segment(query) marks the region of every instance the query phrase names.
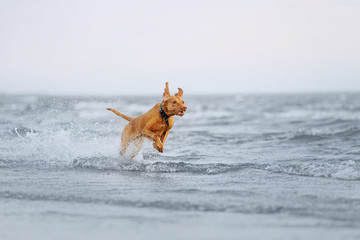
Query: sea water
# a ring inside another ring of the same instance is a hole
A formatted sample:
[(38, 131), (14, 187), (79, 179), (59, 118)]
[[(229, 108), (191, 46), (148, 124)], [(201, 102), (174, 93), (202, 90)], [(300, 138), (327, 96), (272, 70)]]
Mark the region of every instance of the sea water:
[(145, 143), (142, 151), (134, 160), (119, 156), (121, 133), (127, 121), (104, 109), (112, 107), (129, 116), (135, 117), (147, 111), (162, 99), (155, 96), (120, 96), (98, 97), (18, 95), (0, 95), (0, 239), (355, 239), (360, 239), (360, 94), (335, 93), (331, 94), (197, 96), (183, 96), (188, 109), (184, 117), (175, 117), (175, 123), (165, 144), (164, 153), (156, 152), (149, 141)]

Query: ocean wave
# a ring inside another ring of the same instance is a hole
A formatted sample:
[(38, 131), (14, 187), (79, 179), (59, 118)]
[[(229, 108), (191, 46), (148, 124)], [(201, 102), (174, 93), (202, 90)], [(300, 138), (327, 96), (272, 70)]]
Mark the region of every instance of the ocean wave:
[(161, 161), (151, 162), (140, 161), (125, 159), (122, 160), (110, 158), (78, 158), (73, 161), (72, 165), (73, 167), (92, 168), (100, 170), (113, 170), (130, 171), (143, 172), (166, 173), (183, 173), (210, 174), (208, 175), (224, 173), (232, 171), (238, 171), (242, 169), (259, 168), (256, 164), (247, 163), (241, 164), (224, 164), (220, 163), (206, 164), (200, 164), (181, 162), (159, 162)]
[[(117, 155), (105, 155), (94, 151), (96, 152), (77, 152), (78, 156), (74, 157), (66, 154), (62, 155), (61, 158), (50, 156), (51, 153), (42, 153), (47, 157), (43, 158), (31, 156), (18, 156), (13, 154), (12, 158), (0, 156), (0, 168), (24, 167), (49, 168), (84, 168), (100, 170), (126, 171), (135, 172), (160, 173), (184, 173), (214, 175), (245, 170), (257, 170), (280, 174), (292, 175), (310, 177), (320, 177), (347, 180), (360, 180), (360, 161), (346, 160), (330, 160), (324, 161), (315, 159), (310, 161), (292, 160), (281, 162), (267, 162), (258, 163), (250, 162), (229, 164), (221, 163), (194, 163), (194, 161), (199, 161), (202, 157), (198, 157), (194, 160), (189, 160), (189, 158), (180, 155), (174, 156), (165, 156), (157, 154), (147, 156), (145, 160), (141, 155), (135, 160)], [(178, 160), (183, 158), (183, 162)]]
[(343, 129), (339, 130), (327, 129), (315, 129), (299, 130), (296, 132), (290, 137), (286, 140), (308, 141), (314, 141), (327, 139), (339, 137), (359, 137), (360, 135), (360, 128), (358, 127), (350, 127)]
[[(294, 160), (286, 162), (246, 163), (233, 164), (217, 163), (197, 163), (197, 161), (203, 161), (208, 157), (206, 152), (201, 152), (192, 154), (180, 153), (167, 156), (162, 154), (144, 155), (140, 154), (141, 161), (134, 161), (118, 156), (118, 147), (120, 144), (120, 137), (115, 135), (90, 136), (88, 132), (84, 135), (80, 135), (73, 129), (45, 133), (32, 130), (29, 128), (24, 127), (12, 130), (11, 134), (16, 136), (9, 137), (0, 150), (0, 168), (22, 167), (20, 166), (43, 168), (71, 168), (75, 167), (96, 169), (101, 170), (105, 169), (119, 171), (131, 171), (155, 173), (174, 173), (213, 174), (220, 174), (239, 171), (249, 169), (254, 169), (281, 174), (315, 177), (320, 177), (349, 180), (360, 180), (360, 163), (352, 160), (346, 161), (334, 161), (328, 160), (324, 162), (315, 159), (310, 162), (299, 160)], [(311, 138), (323, 138), (327, 136), (357, 136), (360, 132), (359, 128), (354, 127), (331, 133), (318, 132), (302, 133), (290, 140), (303, 140)], [(199, 132), (195, 134), (204, 134), (207, 138), (207, 132)]]
[(27, 201), (42, 201), (65, 202), (70, 202), (90, 204), (100, 204), (118, 206), (140, 208), (152, 208), (181, 211), (199, 211), (203, 212), (207, 211), (216, 212), (231, 212), (242, 213), (265, 214), (271, 214), (285, 212), (290, 212), (297, 208), (287, 208), (283, 206), (271, 204), (264, 205), (262, 204), (254, 204), (250, 205), (238, 204), (231, 205), (203, 202), (195, 202), (183, 200), (183, 201), (152, 200), (130, 199), (122, 198), (124, 199), (114, 199), (95, 197), (79, 196), (75, 195), (51, 194), (45, 194), (21, 192), (2, 191), (0, 194), (0, 198)]
[(181, 162), (159, 162), (161, 161), (147, 163), (143, 162), (139, 162), (131, 160), (125, 163), (121, 163), (111, 158), (111, 163), (102, 159), (90, 158), (92, 159), (83, 158), (74, 160), (73, 165), (75, 167), (81, 167), (105, 170), (135, 171), (140, 172), (175, 173), (182, 173), (205, 174), (211, 175), (216, 174), (220, 174), (230, 172), (235, 172), (243, 170), (259, 170), (282, 174), (312, 177), (320, 177), (347, 180), (360, 180), (360, 164), (352, 160), (328, 163), (305, 162), (293, 163), (252, 163), (230, 164), (215, 163), (209, 164), (200, 164)]
[(312, 177), (319, 177), (332, 178), (346, 180), (360, 180), (360, 163), (350, 160), (347, 161), (319, 163), (310, 162), (290, 163), (281, 163), (271, 164), (265, 167), (264, 170), (276, 173)]

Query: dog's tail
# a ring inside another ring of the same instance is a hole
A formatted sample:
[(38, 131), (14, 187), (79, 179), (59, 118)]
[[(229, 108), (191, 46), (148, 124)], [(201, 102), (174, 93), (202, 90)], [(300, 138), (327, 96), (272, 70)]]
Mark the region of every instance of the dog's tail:
[(121, 113), (116, 110), (111, 108), (107, 108), (107, 110), (111, 111), (117, 115), (125, 119), (126, 120), (131, 121), (133, 118), (127, 116)]

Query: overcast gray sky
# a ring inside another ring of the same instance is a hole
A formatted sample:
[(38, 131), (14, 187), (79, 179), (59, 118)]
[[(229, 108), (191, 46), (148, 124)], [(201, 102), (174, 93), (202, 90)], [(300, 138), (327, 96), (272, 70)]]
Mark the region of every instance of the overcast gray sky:
[(63, 0), (59, 1), (43, 0), (0, 0), (0, 93), (110, 94), (157, 94), (163, 90), (164, 81), (170, 81), (172, 91), (182, 86), (185, 93), (234, 93), (356, 91), (360, 90), (360, 0), (233, 0), (150, 1), (142, 0)]

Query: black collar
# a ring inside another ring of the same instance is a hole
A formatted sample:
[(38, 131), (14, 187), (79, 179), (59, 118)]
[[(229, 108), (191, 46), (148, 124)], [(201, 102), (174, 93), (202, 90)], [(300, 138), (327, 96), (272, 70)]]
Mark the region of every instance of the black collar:
[(170, 117), (165, 113), (165, 112), (162, 107), (162, 102), (160, 105), (159, 111), (163, 118), (165, 119), (167, 126), (169, 126), (168, 118)]

